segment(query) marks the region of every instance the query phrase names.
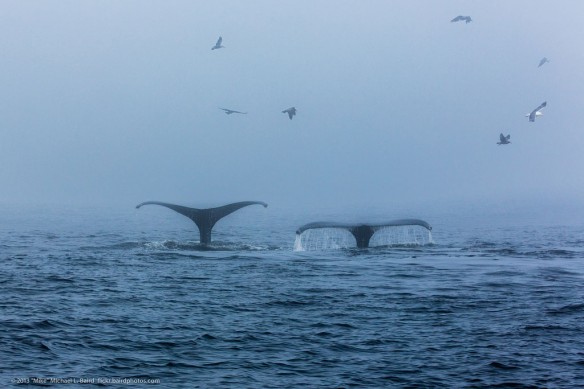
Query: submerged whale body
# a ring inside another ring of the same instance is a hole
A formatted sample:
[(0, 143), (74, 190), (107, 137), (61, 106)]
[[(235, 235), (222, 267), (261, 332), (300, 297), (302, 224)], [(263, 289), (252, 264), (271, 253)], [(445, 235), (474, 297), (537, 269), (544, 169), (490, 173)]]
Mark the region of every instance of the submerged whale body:
[(353, 223), (320, 222), (315, 222), (307, 224), (297, 229), (296, 234), (300, 235), (305, 231), (312, 229), (333, 228), (343, 229), (348, 231), (355, 237), (357, 248), (367, 248), (371, 239), (375, 232), (385, 227), (402, 226), (413, 226), (415, 225), (423, 227), (430, 231), (432, 230), (432, 227), (425, 221), (418, 219), (399, 219), (383, 223), (375, 224)]
[(144, 205), (160, 205), (171, 209), (191, 219), (198, 227), (200, 235), (200, 244), (208, 245), (211, 241), (211, 235), (212, 229), (217, 222), (224, 217), (242, 208), (250, 205), (259, 204), (267, 208), (268, 204), (260, 201), (246, 201), (229, 204), (223, 206), (212, 208), (203, 209), (193, 208), (156, 201), (147, 201), (136, 206), (137, 209)]

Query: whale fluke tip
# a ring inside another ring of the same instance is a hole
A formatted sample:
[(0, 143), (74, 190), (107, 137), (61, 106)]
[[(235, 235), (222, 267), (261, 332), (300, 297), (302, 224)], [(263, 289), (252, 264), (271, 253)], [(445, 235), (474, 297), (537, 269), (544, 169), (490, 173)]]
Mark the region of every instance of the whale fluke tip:
[(152, 204), (166, 207), (187, 217), (193, 221), (198, 227), (200, 235), (200, 243), (207, 246), (211, 241), (211, 231), (216, 222), (228, 215), (244, 207), (255, 204), (260, 204), (267, 208), (268, 204), (260, 201), (246, 201), (233, 203), (218, 207), (203, 209), (194, 208), (156, 201), (146, 201), (136, 206), (137, 209), (144, 205)]
[(369, 241), (370, 239), (376, 231), (384, 227), (405, 226), (415, 226), (415, 225), (423, 227), (430, 231), (433, 230), (429, 223), (419, 219), (400, 219), (382, 223), (373, 224), (353, 223), (319, 222), (310, 223), (300, 227), (296, 231), (297, 236), (310, 229), (327, 228), (337, 228), (344, 229), (351, 233), (356, 238), (357, 247), (362, 248), (369, 247)]

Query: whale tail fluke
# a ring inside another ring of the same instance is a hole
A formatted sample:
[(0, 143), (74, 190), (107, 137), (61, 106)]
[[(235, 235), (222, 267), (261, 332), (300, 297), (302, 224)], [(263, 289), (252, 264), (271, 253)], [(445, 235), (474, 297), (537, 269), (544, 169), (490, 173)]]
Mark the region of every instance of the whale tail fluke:
[(214, 226), (219, 220), (232, 213), (246, 206), (257, 204), (267, 207), (268, 203), (257, 201), (246, 201), (228, 204), (223, 206), (213, 208), (201, 209), (182, 206), (163, 202), (153, 201), (148, 201), (139, 204), (135, 207), (138, 209), (144, 205), (158, 205), (166, 207), (191, 219), (198, 227), (200, 235), (200, 243), (206, 245), (211, 242), (211, 233)]
[(305, 231), (317, 229), (335, 229), (348, 231), (354, 238), (357, 248), (367, 248), (372, 238), (377, 231), (384, 230), (391, 227), (398, 227), (417, 226), (422, 227), (431, 233), (432, 227), (426, 222), (419, 219), (400, 219), (382, 223), (371, 224), (367, 223), (347, 223), (325, 222), (316, 222), (307, 224), (297, 229), (296, 234), (298, 239)]

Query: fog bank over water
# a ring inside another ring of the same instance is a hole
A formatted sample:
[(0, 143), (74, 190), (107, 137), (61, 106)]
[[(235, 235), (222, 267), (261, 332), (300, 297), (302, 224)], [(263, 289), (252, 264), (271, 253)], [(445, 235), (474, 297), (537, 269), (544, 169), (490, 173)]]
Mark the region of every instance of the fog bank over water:
[[(473, 211), (482, 207), (504, 213), (560, 210), (576, 218), (582, 215), (584, 192), (584, 134), (579, 116), (584, 98), (584, 55), (582, 49), (584, 3), (577, 1), (445, 2), (374, 1), (254, 2), (126, 1), (0, 1), (0, 204), (91, 204), (133, 206), (147, 199), (210, 206), (232, 201), (261, 200), (281, 209), (356, 206), (363, 203), (362, 214), (376, 208), (405, 214), (435, 208)], [(533, 124), (523, 116), (544, 101), (549, 103)], [(496, 146), (501, 132), (511, 135), (511, 145)], [(456, 15), (471, 15), (472, 23), (450, 23)], [(292, 121), (280, 111), (293, 106), (299, 111)], [(250, 112), (246, 115), (226, 115), (218, 107)], [(222, 35), (224, 48), (211, 51), (218, 37)], [(551, 62), (536, 67), (543, 56)]]

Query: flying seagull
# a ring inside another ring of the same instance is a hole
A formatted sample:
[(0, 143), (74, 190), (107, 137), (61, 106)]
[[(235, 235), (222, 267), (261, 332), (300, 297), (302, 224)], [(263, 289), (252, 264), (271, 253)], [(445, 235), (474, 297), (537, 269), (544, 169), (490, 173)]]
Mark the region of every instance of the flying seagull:
[(220, 36), (217, 41), (216, 44), (210, 49), (213, 50), (223, 48), (225, 47), (221, 45), (222, 41), (222, 37)]
[(536, 117), (538, 116), (542, 116), (543, 114), (540, 110), (545, 107), (547, 106), (547, 102), (544, 101), (542, 104), (528, 114), (524, 115), (527, 117), (528, 117), (530, 122), (534, 122)]
[(451, 20), (451, 22), (455, 22), (462, 21), (464, 20), (467, 24), (471, 22), (472, 20), (470, 16), (464, 16), (460, 15)]
[(549, 62), (551, 62), (545, 57), (541, 59), (539, 63), (538, 67), (540, 67), (546, 63)]
[(218, 108), (224, 111), (228, 115), (230, 115), (234, 113), (241, 114), (247, 114), (247, 112), (242, 112), (234, 110), (223, 108)]
[(511, 144), (510, 143), (510, 135), (505, 136), (502, 132), (500, 135), (500, 141), (496, 143), (499, 145)]
[(290, 119), (291, 121), (293, 117), (294, 116), (296, 115), (296, 108), (294, 107), (292, 107), (282, 111), (282, 113), (287, 113)]

